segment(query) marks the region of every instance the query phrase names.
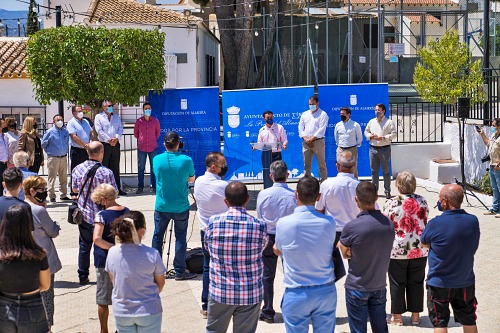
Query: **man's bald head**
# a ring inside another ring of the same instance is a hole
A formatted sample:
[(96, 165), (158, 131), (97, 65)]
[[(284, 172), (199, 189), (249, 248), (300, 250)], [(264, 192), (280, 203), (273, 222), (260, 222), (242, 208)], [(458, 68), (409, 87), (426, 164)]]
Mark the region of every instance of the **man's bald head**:
[(439, 197), (442, 206), (443, 204), (443, 199), (447, 200), (446, 201), (446, 210), (455, 209), (459, 209), (463, 201), (464, 195), (463, 188), (457, 184), (448, 184), (443, 187), (440, 192)]
[(99, 160), (97, 161), (102, 160), (102, 155), (104, 151), (104, 148), (101, 142), (97, 141), (91, 141), (88, 145), (88, 154), (90, 159)]
[(352, 173), (352, 170), (356, 163), (355, 159), (350, 151), (343, 151), (342, 153), (338, 154), (337, 155), (338, 172), (343, 172)]

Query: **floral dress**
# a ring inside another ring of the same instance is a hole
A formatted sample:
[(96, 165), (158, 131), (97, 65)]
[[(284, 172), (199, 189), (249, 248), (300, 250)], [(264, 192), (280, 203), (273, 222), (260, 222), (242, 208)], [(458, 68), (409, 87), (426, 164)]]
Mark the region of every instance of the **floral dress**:
[(395, 238), (391, 254), (391, 259), (412, 259), (426, 257), (429, 249), (421, 246), (420, 237), (427, 224), (429, 210), (427, 202), (421, 195), (414, 194), (408, 195), (400, 195), (386, 201), (383, 208), (383, 213), (390, 218), (394, 224), (395, 232)]

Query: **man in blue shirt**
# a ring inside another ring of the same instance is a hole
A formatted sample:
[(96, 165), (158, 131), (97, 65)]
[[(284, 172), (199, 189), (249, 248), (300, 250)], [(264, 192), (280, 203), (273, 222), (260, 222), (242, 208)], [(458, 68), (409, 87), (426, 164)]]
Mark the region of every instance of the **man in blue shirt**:
[(273, 251), (273, 247), (275, 242), (276, 224), (279, 219), (292, 214), (297, 206), (294, 191), (287, 186), (286, 181), (288, 177), (288, 169), (285, 162), (279, 160), (274, 162), (270, 166), (270, 177), (274, 184), (270, 187), (262, 191), (258, 194), (256, 207), (258, 218), (267, 223), (267, 231), (269, 240), (266, 247), (263, 252), (264, 272), (263, 276), (264, 298), (264, 302), (261, 315), (259, 319), (268, 323), (274, 323), (274, 318), (275, 312), (273, 307), (274, 289), (274, 282), (278, 258)]
[(59, 184), (60, 200), (70, 200), (67, 195), (68, 186), (67, 185), (67, 155), (69, 147), (69, 133), (67, 129), (63, 127), (64, 124), (63, 117), (59, 115), (55, 115), (53, 118), (53, 122), (54, 126), (46, 132), (42, 139), (41, 144), (48, 157), (47, 159), (48, 177), (48, 187), (50, 202), (56, 202), (55, 186), (55, 182), (57, 175), (59, 180)]
[(102, 103), (102, 112), (97, 115), (96, 114), (94, 126), (98, 136), (98, 140), (104, 145), (104, 156), (101, 164), (113, 171), (115, 181), (119, 189), (119, 195), (127, 195), (127, 193), (121, 189), (120, 174), (120, 141), (123, 130), (123, 125), (120, 116), (114, 112), (112, 101), (104, 100)]
[(341, 154), (345, 151), (349, 151), (352, 155), (355, 160), (355, 164), (353, 170), (354, 177), (358, 179), (358, 171), (357, 167), (358, 155), (358, 147), (360, 147), (362, 143), (363, 137), (360, 125), (356, 122), (351, 119), (351, 111), (349, 107), (341, 107), (340, 110), (340, 115), (341, 121), (335, 125), (334, 133), (335, 139), (337, 146), (337, 155)]
[(344, 257), (350, 259), (348, 273), (345, 283), (348, 319), (351, 332), (367, 332), (367, 321), (369, 317), (373, 332), (381, 333), (388, 332), (385, 307), (386, 303), (386, 280), (392, 246), (394, 239), (394, 223), (374, 207), (378, 197), (376, 186), (372, 182), (362, 181), (356, 188), (355, 200), (361, 210), (358, 217), (344, 226), (338, 245)]
[(180, 139), (178, 134), (174, 132), (169, 132), (165, 135), (164, 142), (167, 151), (154, 157), (153, 162), (153, 170), (156, 177), (157, 190), (154, 216), (155, 228), (152, 241), (152, 247), (158, 250), (161, 256), (163, 253), (163, 241), (166, 230), (170, 221), (173, 220), (176, 240), (175, 246), (174, 267), (176, 280), (183, 280), (195, 278), (197, 274), (185, 272), (185, 261), (187, 245), (186, 238), (188, 224), (190, 203), (188, 199), (189, 183), (194, 182), (195, 178), (194, 164), (191, 158), (178, 152), (180, 144)]
[(464, 195), (462, 188), (456, 184), (450, 184), (443, 187), (440, 192), (438, 206), (444, 213), (429, 221), (421, 236), (422, 245), (430, 248), (428, 259), (429, 266), (427, 280), (427, 289), (429, 318), (434, 327), (434, 332), (446, 332), (450, 316), (449, 304), (453, 308), (455, 322), (463, 324), (463, 331), (467, 333), (477, 332), (476, 319), (475, 276), (473, 270), (474, 256), (478, 248), (480, 236), (479, 223), (477, 217), (466, 213), (461, 207)]
[(312, 322), (314, 332), (334, 332), (336, 320), (335, 314), (336, 310), (337, 296), (335, 284), (334, 267), (332, 259), (333, 248), (336, 231), (335, 221), (330, 217), (317, 212), (314, 207), (316, 201), (320, 198), (319, 189), (319, 180), (306, 176), (299, 180), (295, 194), (298, 205), (293, 214), (279, 219), (276, 226), (275, 253), (283, 256), (284, 278), (283, 284), (286, 288), (282, 302), (283, 316), (287, 332), (308, 332), (309, 322)]

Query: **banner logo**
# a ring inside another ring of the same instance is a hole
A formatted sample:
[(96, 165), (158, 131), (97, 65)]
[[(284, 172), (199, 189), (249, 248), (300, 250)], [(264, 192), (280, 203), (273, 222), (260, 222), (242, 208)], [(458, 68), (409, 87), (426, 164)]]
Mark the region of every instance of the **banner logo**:
[(239, 117), (240, 108), (235, 106), (230, 106), (232, 107), (227, 108), (228, 118), (228, 125), (232, 128), (237, 128), (240, 124), (240, 115)]
[(357, 95), (350, 95), (350, 105), (352, 106), (357, 105)]
[(187, 100), (188, 99), (181, 99), (180, 102), (180, 106), (181, 110), (186, 110), (188, 109)]

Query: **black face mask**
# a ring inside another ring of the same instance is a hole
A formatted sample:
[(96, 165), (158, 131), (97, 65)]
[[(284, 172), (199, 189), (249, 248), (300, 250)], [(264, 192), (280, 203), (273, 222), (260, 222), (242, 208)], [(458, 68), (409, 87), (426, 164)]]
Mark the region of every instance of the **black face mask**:
[(7, 127), (3, 127), (5, 128), (2, 128), (2, 133), (7, 133), (8, 132), (8, 128)]
[(345, 115), (341, 115), (340, 117), (342, 121), (346, 121), (347, 117)]
[(226, 165), (225, 165), (221, 167), (221, 171), (218, 174), (218, 176), (222, 178), (226, 174), (228, 170), (228, 166)]
[(37, 124), (33, 124), (33, 129), (37, 129)]
[(37, 202), (41, 203), (45, 202), (48, 195), (48, 191), (38, 192), (38, 190), (34, 196), (34, 198)]
[(18, 124), (14, 123), (10, 125), (9, 128), (14, 129), (18, 128), (17, 127), (17, 125)]

